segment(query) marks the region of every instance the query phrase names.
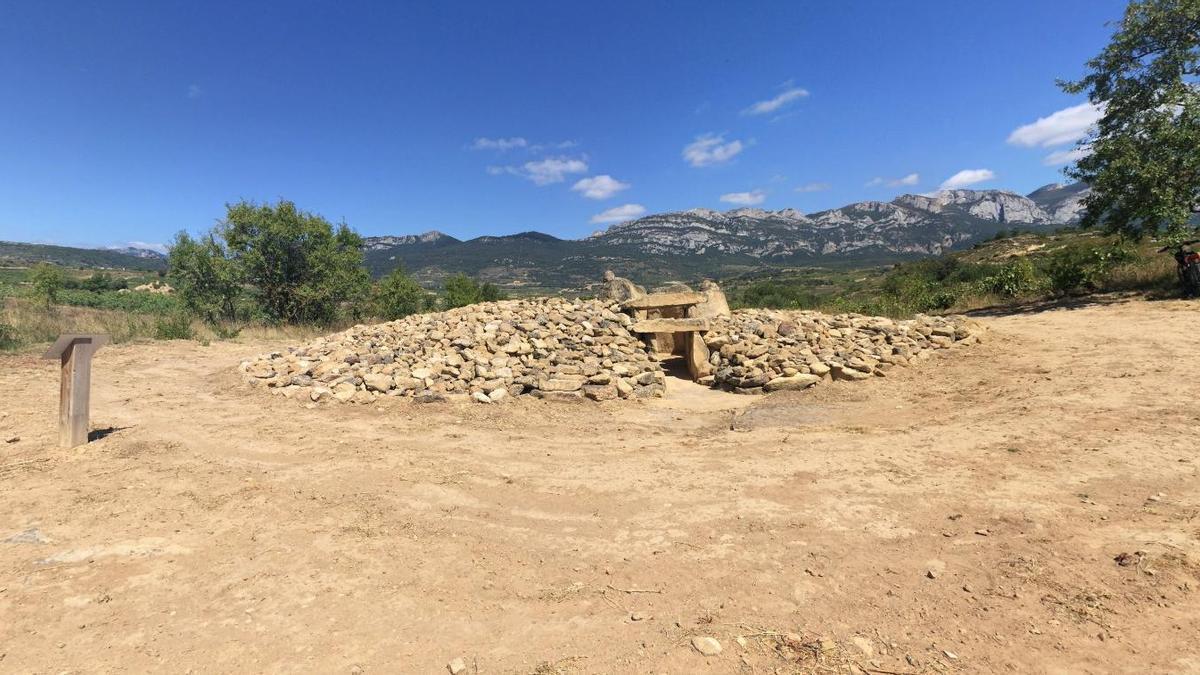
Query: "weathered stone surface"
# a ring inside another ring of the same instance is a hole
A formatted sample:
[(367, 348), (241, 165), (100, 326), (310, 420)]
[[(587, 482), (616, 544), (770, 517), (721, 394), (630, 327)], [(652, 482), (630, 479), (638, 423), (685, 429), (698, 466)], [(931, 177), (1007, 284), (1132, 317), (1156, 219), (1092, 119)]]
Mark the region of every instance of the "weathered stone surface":
[(780, 377), (770, 380), (764, 386), (764, 390), (768, 392), (786, 390), (800, 390), (811, 386), (821, 381), (820, 377), (815, 375), (798, 373), (794, 375)]

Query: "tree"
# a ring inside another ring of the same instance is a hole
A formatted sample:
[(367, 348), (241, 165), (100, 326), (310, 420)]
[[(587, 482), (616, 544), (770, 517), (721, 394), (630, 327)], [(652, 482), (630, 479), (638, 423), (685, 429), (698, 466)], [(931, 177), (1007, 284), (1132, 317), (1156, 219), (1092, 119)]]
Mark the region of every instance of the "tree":
[(243, 281), (250, 286), (266, 315), (272, 320), (293, 323), (332, 323), (343, 310), (354, 315), (369, 293), (370, 277), (363, 265), (362, 238), (342, 223), (336, 229), (321, 216), (301, 211), (290, 201), (281, 200), (276, 205), (242, 202), (228, 206), (227, 218), (219, 229), (219, 234), (225, 241), (229, 254), (238, 266)]
[(375, 289), (374, 298), (374, 310), (379, 317), (388, 320), (395, 320), (427, 309), (430, 295), (405, 272), (402, 267), (397, 267), (381, 279)]
[(59, 293), (64, 288), (65, 282), (63, 273), (57, 266), (43, 262), (35, 266), (31, 276), (31, 280), (35, 297), (42, 301), (47, 309), (57, 302)]
[(460, 307), (481, 302), (497, 301), (505, 298), (504, 293), (497, 287), (490, 283), (481, 284), (461, 272), (448, 278), (445, 283), (443, 299), (443, 306), (447, 309)]
[(211, 232), (195, 240), (185, 232), (179, 232), (169, 250), (168, 261), (169, 279), (185, 309), (211, 325), (222, 320), (234, 322), (237, 318), (237, 304), (242, 292), (239, 272), (221, 242)]
[(1110, 42), (1101, 53), (1087, 62), (1088, 73), (1081, 80), (1058, 83), (1068, 93), (1087, 93), (1089, 100), (1103, 112), (1095, 131), (1080, 142), (1080, 151), (1091, 152), (1066, 171), (1069, 176), (1088, 183), (1093, 191), (1085, 199), (1084, 226), (1102, 224), (1113, 230), (1137, 237), (1164, 228), (1171, 231), (1185, 227), (1192, 216), (1200, 211), (1200, 0), (1136, 0), (1130, 3)]

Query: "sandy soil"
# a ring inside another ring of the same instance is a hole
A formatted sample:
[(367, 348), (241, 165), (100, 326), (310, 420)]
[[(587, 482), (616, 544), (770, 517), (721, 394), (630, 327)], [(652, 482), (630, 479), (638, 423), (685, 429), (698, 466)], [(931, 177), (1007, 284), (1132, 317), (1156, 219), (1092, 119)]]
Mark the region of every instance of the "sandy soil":
[[(958, 347), (886, 378), (758, 398), (736, 397), (673, 382), (670, 400), (648, 403), (391, 404), (307, 408), (242, 385), (233, 371), (239, 359), (277, 345), (261, 343), (156, 343), (107, 347), (97, 357), (92, 421), (104, 437), (72, 452), (55, 448), (57, 380), (54, 365), (29, 355), (0, 357), (0, 672), (167, 671), (443, 672), (459, 656), (470, 673), (916, 672), (1200, 672), (1200, 494), (1196, 360), (1200, 303), (1115, 302), (985, 319), (991, 330), (981, 345)], [(724, 650), (707, 658), (691, 648), (691, 636), (715, 636)]]

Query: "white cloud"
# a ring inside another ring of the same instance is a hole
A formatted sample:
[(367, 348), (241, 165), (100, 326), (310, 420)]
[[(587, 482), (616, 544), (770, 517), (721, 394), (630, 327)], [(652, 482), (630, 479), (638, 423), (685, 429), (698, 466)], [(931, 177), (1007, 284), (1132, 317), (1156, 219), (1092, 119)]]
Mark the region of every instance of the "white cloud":
[(710, 134), (700, 135), (683, 149), (682, 156), (692, 167), (701, 167), (724, 163), (739, 154), (745, 147), (740, 140), (735, 140), (725, 143), (723, 134)]
[(190, 84), (187, 89), (186, 97), (190, 99), (196, 99), (200, 98), (203, 94), (203, 90), (199, 85), (195, 84)]
[(812, 182), (796, 187), (794, 192), (807, 193), (825, 191), (831, 189), (831, 185), (826, 182)]
[(1064, 149), (1053, 152), (1046, 156), (1043, 160), (1044, 166), (1055, 166), (1073, 163), (1091, 154), (1091, 147), (1074, 147), (1076, 148)]
[(585, 197), (592, 199), (601, 200), (610, 197), (618, 192), (629, 188), (630, 184), (622, 182), (613, 178), (609, 175), (599, 175), (581, 179), (573, 185), (572, 190), (580, 193)]
[(750, 206), (761, 204), (766, 198), (766, 193), (760, 189), (748, 192), (732, 193), (724, 194), (720, 196), (720, 201), (734, 204)]
[(585, 173), (588, 169), (588, 165), (583, 159), (562, 157), (552, 157), (544, 159), (526, 162), (519, 166), (486, 166), (486, 172), (491, 175), (511, 174), (523, 177), (540, 186), (547, 185), (564, 181), (567, 175)]
[(645, 207), (639, 204), (627, 204), (609, 209), (597, 214), (590, 219), (591, 223), (595, 224), (620, 222), (633, 219), (643, 215), (646, 211)]
[(1103, 108), (1088, 102), (1057, 111), (1032, 123), (1020, 126), (1011, 133), (1006, 141), (1011, 144), (1028, 147), (1051, 147), (1077, 141), (1085, 137), (1103, 114)]
[(492, 138), (480, 137), (475, 139), (469, 147), (473, 150), (489, 150), (504, 151), (517, 148), (523, 148), (528, 145), (528, 141), (522, 137), (500, 138)]
[(899, 178), (894, 178), (876, 177), (872, 179), (865, 184), (866, 187), (877, 187), (883, 185), (890, 187), (912, 186), (917, 184), (920, 180), (919, 174), (914, 172)]
[(742, 111), (743, 115), (759, 115), (773, 112), (785, 106), (794, 101), (808, 96), (809, 92), (804, 89), (788, 85), (785, 90), (773, 98), (757, 102)]
[(988, 169), (966, 169), (958, 172), (943, 182), (939, 188), (940, 190), (955, 189), (994, 179), (995, 175), (994, 172)]

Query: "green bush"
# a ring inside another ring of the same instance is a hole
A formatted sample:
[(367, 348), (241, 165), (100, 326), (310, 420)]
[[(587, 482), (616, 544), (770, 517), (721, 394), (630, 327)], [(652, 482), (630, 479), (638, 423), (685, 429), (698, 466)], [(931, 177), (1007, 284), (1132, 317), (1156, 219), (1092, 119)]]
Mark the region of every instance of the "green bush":
[(1006, 264), (1002, 266), (992, 274), (978, 282), (979, 288), (985, 292), (1012, 298), (1038, 293), (1044, 287), (1043, 278), (1039, 275), (1031, 262), (1028, 258), (1022, 258)]
[(1046, 272), (1051, 290), (1059, 295), (1080, 289), (1092, 291), (1102, 288), (1106, 279), (1114, 268), (1134, 261), (1137, 257), (1133, 248), (1124, 242), (1119, 241), (1108, 244), (1067, 246), (1055, 252), (1048, 260)]
[(244, 308), (240, 296), (249, 295), (253, 302), (252, 314), (260, 314), (266, 321), (281, 323), (308, 323), (326, 325), (359, 316), (370, 291), (370, 278), (363, 265), (362, 238), (343, 224), (336, 228), (321, 216), (299, 210), (294, 203), (282, 199), (276, 205), (245, 202), (228, 205), (224, 223), (197, 240), (184, 233), (178, 234), (169, 254), (170, 279), (187, 309), (209, 323), (238, 320)]
[(375, 314), (380, 318), (387, 320), (394, 320), (423, 311), (428, 307), (430, 295), (399, 266), (379, 281), (374, 290), (373, 297), (373, 306)]
[(489, 302), (505, 299), (505, 295), (499, 288), (490, 283), (480, 283), (464, 274), (460, 273), (448, 278), (445, 284), (442, 305), (446, 309), (461, 307), (482, 302)]
[(155, 338), (162, 340), (172, 340), (191, 339), (193, 335), (190, 316), (183, 312), (176, 312), (158, 318), (155, 323)]
[(35, 297), (47, 308), (58, 301), (58, 297), (65, 285), (65, 278), (60, 268), (49, 263), (40, 263), (32, 270), (31, 281)]
[(19, 341), (15, 327), (0, 321), (0, 349), (14, 349), (19, 345)]

